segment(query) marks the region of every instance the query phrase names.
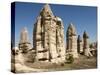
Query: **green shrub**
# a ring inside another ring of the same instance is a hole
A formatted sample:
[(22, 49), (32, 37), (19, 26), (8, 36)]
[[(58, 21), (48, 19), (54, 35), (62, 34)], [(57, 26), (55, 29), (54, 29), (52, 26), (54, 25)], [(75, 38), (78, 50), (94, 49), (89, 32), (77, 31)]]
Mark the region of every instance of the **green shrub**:
[(66, 57), (66, 63), (69, 63), (70, 64), (74, 62), (74, 59), (72, 54), (67, 54)]

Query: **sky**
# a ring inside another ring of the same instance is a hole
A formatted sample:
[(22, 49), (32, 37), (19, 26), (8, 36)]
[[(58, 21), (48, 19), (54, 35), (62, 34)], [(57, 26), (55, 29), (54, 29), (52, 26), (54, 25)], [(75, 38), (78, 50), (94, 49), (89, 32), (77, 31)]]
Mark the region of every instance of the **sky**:
[[(64, 34), (65, 38), (64, 39), (66, 43), (66, 32), (69, 25), (69, 23), (73, 23), (76, 29), (77, 33), (77, 35), (80, 35), (82, 37), (84, 31), (86, 31), (89, 36), (90, 42), (94, 42), (97, 41), (97, 7), (85, 6), (68, 5), (63, 5), (53, 4), (49, 4), (54, 15), (59, 17), (63, 20), (64, 30)], [(34, 3), (16, 2), (15, 7), (15, 41), (17, 46), (20, 38), (20, 34), (21, 30), (25, 27), (27, 27), (29, 38), (29, 39), (31, 43), (33, 42), (32, 37), (33, 39), (33, 34), (32, 36), (33, 32), (34, 24), (36, 22), (36, 18), (37, 18), (41, 10), (45, 4), (38, 3)]]

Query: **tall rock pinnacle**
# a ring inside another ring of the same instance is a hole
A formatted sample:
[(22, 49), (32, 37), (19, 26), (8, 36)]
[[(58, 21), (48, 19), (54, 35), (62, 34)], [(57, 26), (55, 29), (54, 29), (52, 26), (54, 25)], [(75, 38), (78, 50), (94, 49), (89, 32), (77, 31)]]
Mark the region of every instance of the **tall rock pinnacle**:
[(40, 13), (41, 16), (46, 17), (48, 16), (51, 17), (53, 16), (53, 13), (49, 5), (47, 4), (45, 4)]
[(45, 61), (58, 63), (59, 62), (64, 62), (65, 60), (65, 53), (64, 38), (64, 33), (63, 24), (61, 18), (53, 15), (53, 12), (52, 12), (50, 7), (47, 3), (42, 9), (39, 16), (38, 17), (34, 27), (33, 36), (33, 44), (34, 48), (36, 51), (36, 61)]
[(20, 39), (20, 43), (27, 43), (29, 39), (28, 38), (28, 32), (26, 27), (24, 27), (21, 32)]
[(27, 28), (25, 27), (24, 27), (21, 32), (19, 45), (19, 51), (20, 49), (22, 53), (27, 53), (28, 51), (31, 47), (31, 45), (29, 41)]
[(66, 34), (67, 40), (66, 38), (67, 46), (67, 52), (71, 53), (72, 54), (74, 58), (78, 58), (77, 47), (77, 37), (76, 30), (73, 24), (71, 23), (70, 23), (67, 30), (67, 36)]

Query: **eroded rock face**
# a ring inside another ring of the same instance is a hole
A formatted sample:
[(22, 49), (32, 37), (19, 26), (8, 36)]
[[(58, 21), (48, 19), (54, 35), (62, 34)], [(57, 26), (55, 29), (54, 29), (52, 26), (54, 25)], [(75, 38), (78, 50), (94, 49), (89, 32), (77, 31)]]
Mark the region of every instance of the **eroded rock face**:
[(31, 50), (31, 45), (29, 41), (27, 28), (23, 28), (20, 35), (20, 39), (19, 46), (19, 50), (23, 52), (21, 53), (27, 53), (30, 48)]
[(40, 14), (37, 19), (36, 23), (34, 24), (33, 39), (33, 45), (36, 51), (36, 61), (44, 61), (59, 62), (63, 62), (65, 59), (65, 55), (64, 40), (64, 29), (62, 21), (59, 17), (55, 17), (52, 12), (48, 4), (46, 4), (41, 11)]
[(66, 39), (67, 43), (67, 51), (65, 51), (72, 54), (74, 58), (78, 58), (77, 45), (77, 36), (75, 28), (73, 24), (71, 23), (70, 23), (67, 30), (67, 36), (66, 34), (67, 40)]
[(89, 37), (87, 33), (85, 32), (87, 31), (84, 31), (83, 36), (83, 51), (85, 56), (92, 56), (91, 52), (90, 54), (89, 42)]
[(79, 36), (81, 35), (78, 35), (77, 42), (77, 50), (79, 54), (82, 54), (83, 52), (83, 41), (81, 37)]

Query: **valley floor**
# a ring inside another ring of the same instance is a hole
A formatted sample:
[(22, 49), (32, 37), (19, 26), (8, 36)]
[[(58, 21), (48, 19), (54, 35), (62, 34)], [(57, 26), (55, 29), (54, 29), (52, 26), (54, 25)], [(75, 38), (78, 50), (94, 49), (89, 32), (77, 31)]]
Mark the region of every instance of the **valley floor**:
[[(84, 56), (80, 55), (79, 58), (80, 59), (75, 59), (73, 63), (69, 64), (71, 63), (67, 64), (69, 63), (59, 64), (53, 63), (55, 64), (47, 63), (39, 63), (35, 62), (37, 63), (26, 62), (23, 64), (17, 62), (15, 65), (16, 69), (16, 73), (20, 73), (31, 72), (40, 72), (44, 71), (42, 72), (46, 71), (44, 72), (49, 71), (60, 71), (67, 70), (65, 71), (69, 70), (73, 70), (86, 69), (92, 69), (97, 68), (97, 61), (96, 57), (87, 58)], [(14, 63), (11, 64), (14, 65)]]

